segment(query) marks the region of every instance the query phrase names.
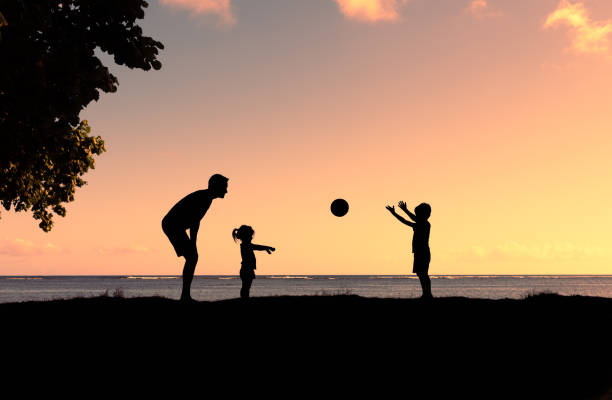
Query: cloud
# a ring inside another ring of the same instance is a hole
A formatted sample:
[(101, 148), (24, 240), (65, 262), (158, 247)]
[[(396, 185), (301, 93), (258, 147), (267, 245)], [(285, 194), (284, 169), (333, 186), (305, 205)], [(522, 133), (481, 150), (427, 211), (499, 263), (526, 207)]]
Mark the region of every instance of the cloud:
[(383, 21), (391, 21), (399, 19), (399, 8), (408, 2), (408, 0), (334, 0), (338, 5), (343, 15), (348, 18), (357, 20), (370, 22)]
[(37, 244), (27, 240), (19, 238), (13, 239), (4, 239), (0, 240), (0, 254), (4, 255), (20, 257), (21, 256), (38, 255), (56, 253), (62, 252), (63, 249), (51, 243)]
[(205, 14), (214, 14), (220, 17), (222, 22), (229, 25), (233, 25), (235, 23), (235, 19), (231, 11), (231, 4), (230, 0), (159, 0), (161, 4), (172, 7), (190, 10), (194, 15)]
[(567, 0), (561, 0), (556, 10), (551, 13), (547, 18), (544, 24), (545, 29), (562, 25), (570, 27), (570, 34), (572, 38), (572, 43), (571, 48), (578, 53), (607, 53), (609, 49), (609, 43), (608, 36), (612, 31), (612, 22), (608, 21), (604, 22), (591, 21), (590, 17), (583, 3), (582, 2), (572, 3)]
[(502, 15), (501, 11), (492, 9), (489, 4), (487, 0), (472, 0), (468, 7), (466, 8), (466, 12), (472, 15), (477, 18), (488, 18), (497, 17)]

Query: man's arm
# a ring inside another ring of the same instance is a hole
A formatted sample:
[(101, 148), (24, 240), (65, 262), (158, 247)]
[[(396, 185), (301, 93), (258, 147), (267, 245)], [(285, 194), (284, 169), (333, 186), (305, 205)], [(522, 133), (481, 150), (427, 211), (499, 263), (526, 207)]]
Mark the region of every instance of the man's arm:
[(408, 209), (405, 202), (404, 201), (400, 201), (398, 204), (399, 208), (403, 210), (413, 221), (416, 221), (416, 216), (411, 212)]
[(200, 224), (200, 221), (198, 221), (190, 226), (190, 238), (192, 242), (196, 243), (197, 237), (198, 232)]
[(263, 251), (269, 252), (267, 253), (269, 254), (274, 251), (275, 251), (275, 248), (273, 247), (262, 245), (255, 244), (251, 244), (251, 248), (254, 250)]

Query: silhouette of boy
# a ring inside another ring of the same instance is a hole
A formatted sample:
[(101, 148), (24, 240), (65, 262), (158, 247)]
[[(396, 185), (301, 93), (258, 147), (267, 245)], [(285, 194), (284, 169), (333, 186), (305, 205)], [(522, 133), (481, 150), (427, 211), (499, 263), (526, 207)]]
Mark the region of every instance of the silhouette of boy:
[(428, 273), (431, 256), (429, 245), (430, 227), (429, 219), (431, 212), (430, 204), (422, 203), (415, 208), (415, 214), (411, 213), (407, 208), (405, 202), (401, 201), (397, 204), (414, 222), (408, 221), (396, 213), (394, 206), (386, 206), (387, 209), (401, 222), (413, 228), (414, 231), (412, 243), (412, 251), (414, 255), (413, 273), (416, 273), (421, 284), (423, 294), (420, 298), (429, 299), (433, 298), (431, 291), (431, 282)]
[[(190, 290), (193, 277), (198, 258), (196, 243), (200, 222), (208, 210), (214, 198), (224, 198), (227, 192), (228, 182), (228, 178), (218, 174), (211, 176), (208, 182), (208, 188), (204, 190), (198, 190), (186, 196), (173, 206), (162, 220), (162, 228), (173, 246), (178, 257), (185, 257), (185, 263), (182, 276), (183, 282), (181, 301), (188, 301), (192, 300)], [(186, 232), (187, 228), (191, 231), (189, 237)]]

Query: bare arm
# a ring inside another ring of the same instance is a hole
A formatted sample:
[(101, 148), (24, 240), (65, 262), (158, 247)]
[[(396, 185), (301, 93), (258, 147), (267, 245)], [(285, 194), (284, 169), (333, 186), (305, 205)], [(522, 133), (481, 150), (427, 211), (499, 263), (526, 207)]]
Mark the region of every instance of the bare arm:
[(408, 209), (405, 202), (404, 201), (400, 201), (398, 204), (399, 208), (403, 210), (413, 221), (416, 221), (416, 216), (411, 212)]
[(413, 227), (416, 225), (412, 222), (408, 221), (399, 215), (395, 212), (394, 206), (386, 206), (386, 207), (394, 217), (396, 217), (398, 220), (406, 225)]
[(197, 221), (197, 222), (190, 226), (190, 237), (191, 241), (195, 243), (197, 238), (197, 234), (200, 226), (200, 221)]
[(262, 251), (266, 251), (269, 254), (271, 254), (271, 252), (275, 251), (275, 248), (273, 247), (262, 245), (255, 244), (251, 244), (251, 248), (254, 250)]

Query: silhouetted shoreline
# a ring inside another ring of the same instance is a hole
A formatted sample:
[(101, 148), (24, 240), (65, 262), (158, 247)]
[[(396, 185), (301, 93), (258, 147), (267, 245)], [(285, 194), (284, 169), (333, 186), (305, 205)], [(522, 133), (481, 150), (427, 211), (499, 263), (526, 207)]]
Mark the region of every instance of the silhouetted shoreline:
[[(206, 360), (206, 364), (237, 363), (246, 345), (253, 354), (247, 358), (255, 372), (259, 367), (279, 373), (313, 373), (309, 366), (316, 365), (317, 371), (357, 379), (364, 373), (373, 382), (393, 384), (393, 377), (434, 385), (429, 390), (452, 390), (454, 394), (482, 395), (503, 389), (504, 394), (526, 398), (551, 398), (598, 399), (612, 387), (612, 298), (541, 294), (519, 299), (492, 300), (456, 297), (435, 299), (431, 302), (413, 299), (366, 298), (352, 295), (255, 297), (245, 302), (238, 299), (183, 304), (178, 301), (158, 297), (142, 298), (102, 297), (0, 304), (0, 313), (6, 326), (11, 326), (10, 343), (24, 343), (42, 337), (65, 352), (104, 353), (136, 352), (135, 364), (143, 362), (151, 355), (144, 349), (155, 349), (155, 357), (176, 358), (169, 345), (180, 346), (187, 337), (196, 342), (193, 358)], [(505, 397), (498, 393), (490, 398)]]

